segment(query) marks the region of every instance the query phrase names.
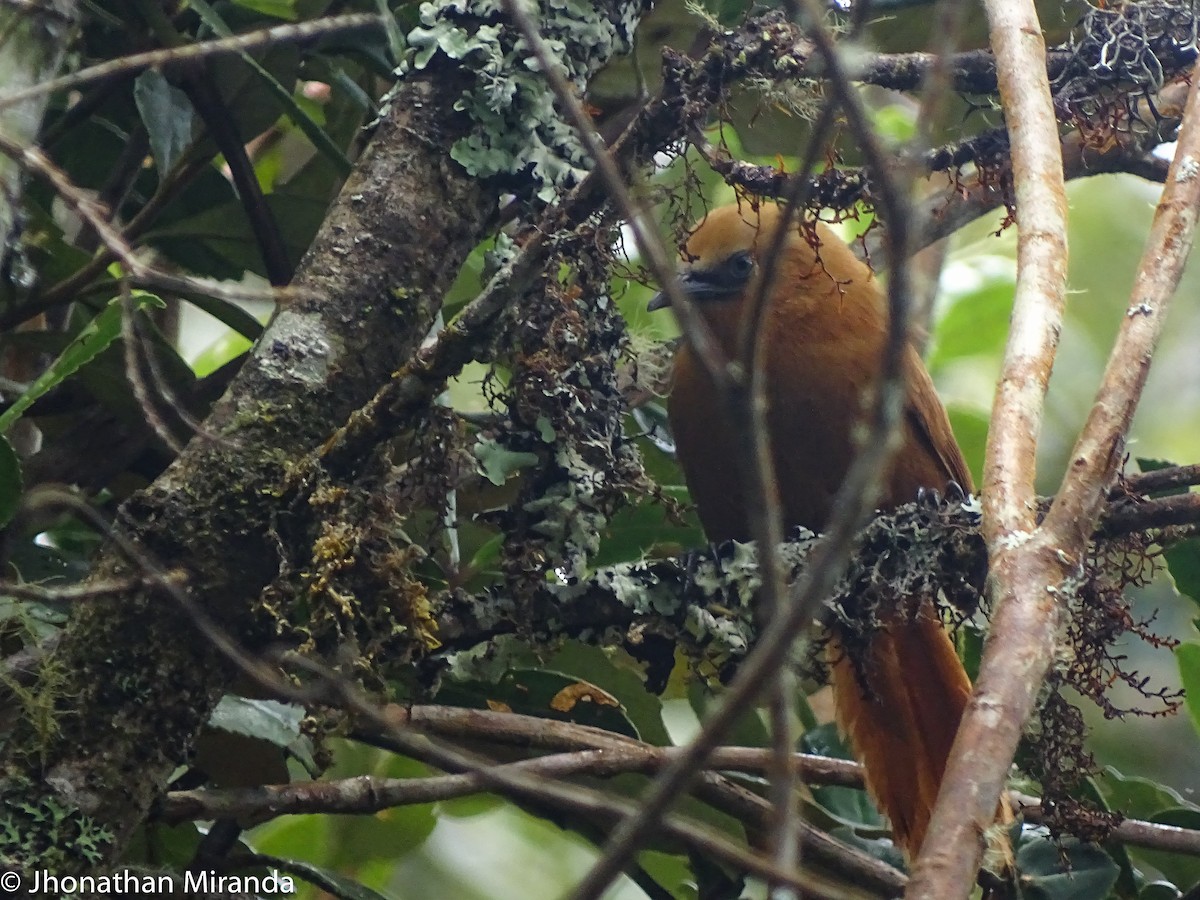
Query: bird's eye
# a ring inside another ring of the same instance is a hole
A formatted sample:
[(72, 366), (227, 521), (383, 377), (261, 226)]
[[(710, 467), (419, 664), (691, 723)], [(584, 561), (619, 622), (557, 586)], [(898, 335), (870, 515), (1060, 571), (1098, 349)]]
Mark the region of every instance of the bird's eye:
[(748, 279), (752, 272), (754, 267), (754, 260), (751, 254), (747, 251), (742, 251), (731, 256), (727, 263), (727, 267), (730, 274), (739, 279)]

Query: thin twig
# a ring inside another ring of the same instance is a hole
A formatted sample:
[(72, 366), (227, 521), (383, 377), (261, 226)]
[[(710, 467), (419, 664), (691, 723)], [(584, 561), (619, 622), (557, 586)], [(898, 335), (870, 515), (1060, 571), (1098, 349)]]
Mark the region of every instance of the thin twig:
[[(514, 798), (554, 807), (560, 810), (610, 824), (627, 819), (636, 813), (636, 804), (609, 798), (599, 791), (547, 781), (514, 770), (512, 766), (497, 766), (490, 761), (446, 747), (422, 735), (417, 735), (395, 725), (380, 711), (362, 697), (354, 686), (335, 676), (326, 679), (326, 684), (340, 695), (341, 705), (367, 721), (383, 736), (374, 743), (382, 748), (428, 762), (449, 772), (469, 772), (478, 776), (490, 789)], [(813, 898), (838, 897), (812, 873), (797, 876), (779, 871), (768, 861), (706, 828), (674, 815), (657, 823), (657, 830), (736, 868), (769, 880), (776, 880), (794, 887)], [(601, 755), (606, 751), (584, 751)]]
[[(404, 779), (381, 778), (367, 775), (321, 782), (298, 782), (242, 788), (211, 788), (168, 792), (155, 812), (155, 819), (170, 824), (186, 821), (231, 818), (260, 822), (286, 815), (309, 814), (370, 814), (392, 807), (449, 800), (492, 790), (485, 776), (476, 770), (457, 774)], [(677, 748), (660, 748), (632, 741), (610, 749), (583, 748), (522, 760), (493, 768), (537, 777), (556, 778), (580, 775), (607, 777), (628, 773), (649, 773), (659, 769), (678, 753)], [(1137, 819), (1124, 819), (1107, 834), (1106, 843), (1138, 847), (1200, 857), (1200, 830), (1164, 825)], [(793, 768), (806, 783), (863, 788), (862, 767), (849, 760), (795, 753)], [(715, 750), (708, 763), (715, 769), (765, 775), (774, 764), (772, 751), (766, 748), (726, 747)], [(1025, 821), (1038, 825), (1043, 819), (1040, 798), (1022, 794), (1011, 795)], [(568, 723), (538, 720), (552, 729)], [(531, 717), (493, 714), (521, 719)], [(448, 708), (453, 712), (473, 712)]]
[[(159, 579), (139, 576), (125, 577), (61, 585), (50, 583), (28, 583), (0, 582), (0, 595), (43, 604), (73, 604), (119, 596), (159, 585)], [(168, 573), (167, 577), (173, 579), (182, 586), (182, 576)]]
[(183, 446), (159, 414), (154, 398), (143, 377), (137, 350), (142, 346), (136, 327), (136, 311), (128, 281), (123, 278), (118, 282), (121, 302), (121, 328), (125, 375), (144, 417), (160, 440), (177, 456)]
[[(492, 788), (495, 774), (517, 773), (540, 779), (559, 779), (581, 775), (608, 777), (629, 773), (653, 774), (678, 755), (678, 750), (635, 743), (621, 747), (574, 749), (450, 775), (398, 779), (362, 776), (326, 781), (306, 781), (246, 788), (178, 790), (166, 794), (155, 816), (168, 824), (197, 819), (248, 818), (256, 822), (284, 815), (307, 814), (371, 814), (391, 807), (448, 800), (485, 792)], [(863, 786), (861, 767), (848, 760), (794, 753), (789, 768), (807, 783), (859, 788)], [(770, 748), (727, 747), (716, 750), (708, 762), (712, 769), (762, 775), (769, 774), (775, 764)], [(377, 734), (371, 740), (376, 744), (384, 742)]]
[(1150, 494), (1166, 490), (1175, 490), (1200, 484), (1200, 464), (1191, 464), (1126, 475), (1114, 488), (1110, 496), (1119, 497), (1128, 493), (1137, 494)]
[(329, 34), (382, 26), (381, 16), (369, 13), (353, 13), (307, 22), (275, 26), (231, 37), (129, 55), (93, 66), (19, 90), (0, 93), (0, 109), (43, 95), (76, 88), (122, 75), (132, 75), (151, 67), (169, 70), (209, 57), (237, 53), (263, 46), (302, 42)]

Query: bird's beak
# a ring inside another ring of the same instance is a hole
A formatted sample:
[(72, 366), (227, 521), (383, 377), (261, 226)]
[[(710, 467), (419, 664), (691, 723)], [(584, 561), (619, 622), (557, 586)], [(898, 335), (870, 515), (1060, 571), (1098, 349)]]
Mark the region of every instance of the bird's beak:
[[(683, 272), (678, 275), (678, 284), (684, 296), (690, 299), (695, 299), (726, 292), (720, 289), (703, 275), (692, 272)], [(665, 292), (660, 291), (651, 298), (647, 305), (647, 311), (654, 311), (671, 306), (670, 300)]]

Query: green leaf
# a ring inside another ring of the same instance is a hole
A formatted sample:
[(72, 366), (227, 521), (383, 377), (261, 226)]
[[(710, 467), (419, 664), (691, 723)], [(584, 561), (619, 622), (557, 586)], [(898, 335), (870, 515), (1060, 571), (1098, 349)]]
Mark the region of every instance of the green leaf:
[(269, 16), (288, 21), (296, 21), (298, 17), (295, 0), (231, 0), (234, 4), (243, 8)]
[(227, 332), (195, 356), (192, 367), (197, 377), (202, 378), (244, 353), (250, 348), (251, 342), (239, 334)]
[(1200, 604), (1200, 539), (1194, 538), (1177, 543), (1164, 552), (1164, 556), (1170, 576), (1178, 593)]
[(1138, 900), (1180, 900), (1182, 894), (1176, 886), (1166, 881), (1156, 881), (1146, 885), (1138, 895)]
[[(231, 264), (233, 269), (218, 269), (223, 273), (231, 271), (241, 274), (245, 269), (263, 275), (262, 264), (252, 228), (243, 214), (240, 201), (229, 200), (203, 210), (192, 216), (174, 221), (148, 231), (143, 238), (178, 262), (202, 270), (213, 265), (212, 256), (218, 257), (220, 262)], [(274, 193), (266, 196), (265, 201), (278, 222), (289, 260), (296, 263), (308, 248), (319, 225), (327, 204), (324, 200)]]
[[(726, 741), (734, 746), (765, 747), (771, 746), (770, 733), (757, 706), (748, 705), (727, 730)], [(687, 699), (698, 720), (702, 722), (707, 719), (712, 710), (720, 703), (723, 692), (723, 688), (710, 686), (703, 679), (694, 679), (687, 685)]]
[(0, 433), (0, 527), (6, 525), (12, 518), (19, 506), (23, 488), (23, 477), (19, 458), (6, 438)]
[(211, 715), (208, 724), (212, 727), (225, 731), (265, 740), (279, 747), (287, 747), (301, 735), (300, 724), (306, 713), (302, 707), (271, 700), (251, 699), (228, 694), (223, 696)]
[[(7, 431), (15, 421), (41, 397), (94, 359), (120, 336), (122, 311), (120, 300), (114, 299), (78, 334), (59, 356), (0, 417), (0, 433)], [(134, 310), (140, 311), (150, 307), (162, 308), (166, 305), (157, 296), (141, 291), (133, 291)]]
[(1188, 805), (1181, 795), (1172, 789), (1141, 776), (1126, 776), (1111, 765), (1103, 769), (1103, 777), (1096, 779), (1095, 783), (1111, 809), (1130, 817), (1148, 819), (1165, 809)]
[(930, 369), (935, 369), (952, 360), (975, 356), (993, 355), (1001, 352), (1008, 330), (1014, 290), (1010, 275), (988, 281), (977, 289), (954, 298), (953, 305), (938, 324), (936, 331), (936, 344), (929, 358)]
[(181, 297), (195, 307), (207, 313), (249, 341), (255, 341), (261, 334), (265, 327), (255, 317), (238, 304), (221, 298), (198, 295)]
[(946, 408), (954, 434), (968, 464), (969, 470), (976, 484), (982, 483), (983, 464), (990, 419), (987, 414), (978, 410), (958, 404), (951, 404)]
[[(1130, 848), (1131, 855), (1157, 870), (1166, 878), (1186, 892), (1192, 891), (1200, 882), (1200, 860), (1183, 854), (1149, 850), (1142, 848)], [(1200, 811), (1193, 806), (1165, 809), (1148, 818), (1155, 824), (1167, 825), (1192, 830), (1200, 829)]]
[(646, 850), (638, 854), (638, 863), (654, 881), (668, 891), (672, 897), (681, 899), (698, 897), (695, 885), (695, 876), (686, 858), (677, 854), (666, 853), (655, 850)]
[(474, 681), (446, 682), (439, 691), (439, 700), (454, 705), (481, 708), (500, 709), (522, 714), (586, 725), (635, 738), (639, 737), (638, 730), (617, 698), (600, 686), (570, 674), (549, 669), (523, 669), (506, 672), (495, 684)]
[(641, 667), (622, 653), (610, 653), (599, 647), (575, 641), (569, 641), (545, 664), (549, 667), (596, 685), (609, 693), (619, 701), (624, 714), (632, 724), (641, 740), (657, 746), (669, 746), (671, 741), (662, 719), (662, 704), (660, 698), (647, 690), (643, 679), (637, 670)]
[(872, 838), (864, 837), (846, 825), (840, 825), (830, 830), (830, 835), (845, 843), (862, 851), (872, 857), (900, 870), (905, 870), (906, 862), (902, 853), (893, 841), (887, 837)]
[(1175, 653), (1180, 672), (1186, 699), (1186, 704), (1194, 725), (1200, 732), (1200, 643), (1190, 642), (1181, 644), (1176, 648)]
[[(813, 797), (820, 806), (838, 821), (854, 828), (865, 827), (875, 829), (885, 827), (885, 822), (865, 790), (838, 786), (826, 786), (812, 788)], [(828, 723), (807, 731), (801, 736), (800, 747), (803, 752), (843, 759), (854, 759), (839, 735), (835, 724)]]
[(280, 861), (280, 870), (317, 886), (326, 894), (340, 900), (389, 900), (386, 896), (375, 891), (358, 882), (325, 868), (296, 860)]
[[(349, 174), (352, 164), (342, 149), (336, 145), (318, 123), (305, 113), (289, 88), (284, 86), (274, 74), (261, 64), (249, 52), (243, 51), (239, 54), (244, 63), (251, 67), (281, 106), (288, 117), (309, 139), (317, 150), (336, 167), (343, 177)], [(211, 5), (204, 0), (191, 0), (190, 5), (208, 27), (220, 37), (230, 37), (234, 33)], [(253, 3), (260, 2), (273, 3), (275, 0), (249, 0)], [(253, 129), (248, 129), (248, 133), (258, 133)], [(280, 5), (288, 5), (282, 0)]]
[(184, 92), (172, 86), (160, 72), (154, 69), (148, 69), (136, 78), (132, 94), (139, 113), (147, 131), (150, 145), (160, 181), (170, 172), (179, 158), (191, 144), (194, 136), (194, 108)]
[(1021, 844), (1017, 854), (1017, 864), (1023, 896), (1029, 900), (1096, 900), (1107, 896), (1118, 876), (1118, 866), (1098, 846), (1070, 840), (1064, 841), (1061, 846), (1040, 835)]

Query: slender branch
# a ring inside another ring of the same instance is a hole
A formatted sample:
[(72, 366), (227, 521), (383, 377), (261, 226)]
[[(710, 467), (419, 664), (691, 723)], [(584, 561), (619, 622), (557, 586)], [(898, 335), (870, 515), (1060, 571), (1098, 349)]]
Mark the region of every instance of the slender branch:
[[(396, 779), (365, 775), (328, 781), (307, 781), (242, 788), (211, 788), (168, 792), (155, 813), (156, 818), (169, 824), (198, 819), (236, 818), (256, 823), (284, 815), (311, 814), (370, 814), (392, 807), (456, 799), (493, 790), (496, 772), (542, 779), (559, 779), (582, 775), (609, 777), (627, 773), (654, 774), (679, 754), (677, 748), (654, 747), (636, 742), (623, 747), (576, 749), (449, 775)], [(863, 788), (861, 767), (848, 760), (794, 753), (790, 768), (800, 778), (809, 783)], [(775, 764), (771, 750), (763, 748), (731, 747), (717, 749), (708, 762), (712, 768), (760, 775), (769, 773)], [(379, 734), (371, 739), (379, 744)]]
[[(128, 55), (15, 91), (0, 92), (0, 109), (36, 97), (71, 89), (121, 76), (133, 75), (152, 67), (168, 70), (192, 64), (198, 60), (220, 55), (234, 54), (259, 47), (290, 43), (300, 43), (335, 33), (382, 27), (382, 18), (376, 14), (353, 13), (312, 21), (265, 28), (232, 37)], [(32, 4), (42, 12), (40, 3)]]
[(1106, 537), (1158, 529), (1200, 524), (1200, 493), (1188, 493), (1141, 502), (1113, 504), (1104, 514), (1097, 534)]
[[(214, 788), (168, 792), (154, 813), (157, 820), (170, 824), (184, 821), (231, 818), (260, 822), (286, 815), (309, 814), (370, 814), (392, 807), (449, 800), (492, 790), (483, 773), (474, 771), (457, 774), (405, 779), (359, 776), (322, 782), (299, 782), (243, 788)], [(676, 748), (654, 747), (617, 736), (623, 746), (606, 749), (578, 748), (494, 767), (509, 772), (548, 778), (588, 775), (600, 777), (657, 771), (679, 752)], [(1110, 830), (1105, 842), (1200, 857), (1200, 830), (1165, 825), (1137, 819), (1124, 819)], [(863, 788), (862, 766), (849, 760), (794, 753), (793, 768), (802, 780), (811, 784)], [(774, 763), (771, 749), (726, 746), (715, 751), (708, 762), (715, 769), (753, 774), (768, 773)], [(1016, 793), (1014, 800), (1022, 817), (1033, 825), (1044, 821), (1040, 798)], [(584, 727), (550, 720), (538, 720), (526, 730), (533, 735), (543, 727), (553, 734), (560, 725), (578, 729)], [(506, 713), (492, 713), (499, 718), (530, 719), (534, 718)], [(474, 711), (444, 707), (451, 715)], [(484, 728), (475, 736), (488, 738), (492, 730)], [(893, 881), (902, 885), (903, 877), (896, 873)], [(562, 734), (562, 743), (571, 744), (571, 738)]]
[(1092, 409), (1071, 455), (1071, 464), (1042, 526), (1073, 547), (1081, 547), (1091, 533), (1124, 454), (1125, 440), (1150, 369), (1151, 360), (1193, 242), (1200, 199), (1200, 97), (1193, 87), (1176, 151), (1134, 281), (1134, 288)]
[(1200, 463), (1191, 465), (1173, 466), (1167, 468), (1127, 475), (1113, 488), (1112, 496), (1119, 497), (1128, 493), (1139, 494), (1151, 494), (1166, 490), (1175, 490), (1200, 484)]
[[(135, 575), (119, 578), (61, 585), (33, 583), (0, 582), (0, 595), (43, 604), (77, 603), (123, 595), (132, 591), (155, 587), (161, 584), (162, 578)], [(182, 573), (168, 573), (165, 577), (176, 582), (182, 587)]]
[[(326, 685), (340, 696), (340, 703), (370, 724), (379, 736), (374, 741), (375, 746), (424, 761), (450, 772), (468, 772), (478, 775), (490, 789), (516, 799), (554, 808), (610, 825), (636, 814), (636, 804), (609, 798), (599, 791), (552, 782), (533, 777), (510, 766), (497, 766), (490, 761), (445, 746), (424, 736), (413, 734), (365, 700), (354, 686), (337, 677), (327, 677)], [(795, 888), (814, 898), (844, 898), (819, 873), (807, 872), (796, 875), (780, 871), (768, 861), (704, 827), (673, 815), (656, 823), (657, 830), (736, 868)], [(883, 895), (891, 896), (895, 890), (887, 890)], [(598, 754), (606, 751), (585, 751)]]
[(990, 548), (999, 549), (1000, 541), (1033, 529), (1035, 456), (1043, 401), (1057, 345), (1065, 302), (1067, 256), (1066, 235), (1066, 206), (1058, 132), (1046, 71), (1036, 64), (1045, 52), (1033, 0), (1008, 3), (992, 0), (987, 5), (992, 46), (1000, 69), (1000, 87), (1010, 138), (1018, 224), (1018, 271), (1011, 330), (994, 406), (984, 469), (984, 532)]

